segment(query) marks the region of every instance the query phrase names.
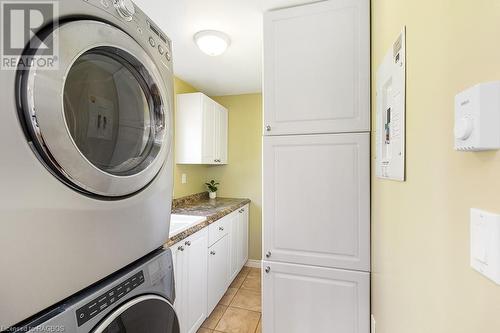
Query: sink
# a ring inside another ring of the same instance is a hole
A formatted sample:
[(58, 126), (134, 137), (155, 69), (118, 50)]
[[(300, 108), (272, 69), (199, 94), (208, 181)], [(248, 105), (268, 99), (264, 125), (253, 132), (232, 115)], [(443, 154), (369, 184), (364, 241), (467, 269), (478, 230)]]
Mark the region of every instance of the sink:
[(170, 224), (169, 237), (172, 237), (178, 234), (203, 221), (207, 218), (203, 216), (180, 215), (172, 214)]

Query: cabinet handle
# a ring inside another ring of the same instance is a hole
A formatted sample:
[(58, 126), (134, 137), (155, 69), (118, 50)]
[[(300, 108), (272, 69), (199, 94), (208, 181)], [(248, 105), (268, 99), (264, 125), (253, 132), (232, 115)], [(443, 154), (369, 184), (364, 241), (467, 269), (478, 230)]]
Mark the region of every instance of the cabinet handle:
[(182, 245), (178, 247), (178, 250), (183, 251), (184, 251), (184, 247)]
[(271, 269), (268, 265), (265, 269), (265, 272), (268, 273), (272, 270)]
[(245, 210), (241, 209), (240, 208), (239, 213), (243, 213), (244, 211)]
[(267, 132), (271, 131), (271, 126), (270, 125), (266, 125), (265, 127), (266, 131), (269, 131)]
[(214, 251), (210, 251), (211, 256), (212, 255), (215, 255), (217, 253)]
[(271, 256), (271, 251), (268, 251), (266, 254), (266, 258), (270, 258)]
[(224, 231), (224, 227), (220, 226), (219, 229), (220, 231)]
[(190, 246), (191, 246), (191, 241), (187, 241), (186, 240), (185, 245)]

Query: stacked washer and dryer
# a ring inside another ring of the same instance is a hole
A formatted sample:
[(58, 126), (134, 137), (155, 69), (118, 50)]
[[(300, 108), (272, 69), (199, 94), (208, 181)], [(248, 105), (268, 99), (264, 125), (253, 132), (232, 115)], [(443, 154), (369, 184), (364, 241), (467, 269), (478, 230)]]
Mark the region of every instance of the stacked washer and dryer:
[(170, 39), (129, 0), (56, 0), (58, 16), (45, 20), (19, 57), (43, 57), (48, 50), (47, 45), (58, 45), (56, 68), (41, 67), (35, 61), (27, 68), (0, 71), (0, 99), (2, 106), (0, 125), (1, 164), (0, 185), (0, 331), (67, 332), (179, 332), (178, 322), (172, 306), (175, 297), (170, 250), (161, 248), (168, 238), (173, 175), (172, 133), (173, 79)]

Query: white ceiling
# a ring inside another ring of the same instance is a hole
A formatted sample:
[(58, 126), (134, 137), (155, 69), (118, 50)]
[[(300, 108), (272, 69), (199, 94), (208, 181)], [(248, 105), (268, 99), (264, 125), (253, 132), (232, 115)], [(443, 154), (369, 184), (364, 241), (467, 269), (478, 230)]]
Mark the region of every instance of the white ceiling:
[[(261, 92), (262, 52), (262, 13), (268, 10), (296, 5), (314, 1), (306, 0), (135, 0), (136, 4), (173, 40), (173, 55), (175, 75), (207, 94), (212, 96), (240, 94)], [(231, 37), (231, 45), (223, 56), (211, 57), (202, 53), (193, 41), (193, 36), (198, 30), (221, 30)]]

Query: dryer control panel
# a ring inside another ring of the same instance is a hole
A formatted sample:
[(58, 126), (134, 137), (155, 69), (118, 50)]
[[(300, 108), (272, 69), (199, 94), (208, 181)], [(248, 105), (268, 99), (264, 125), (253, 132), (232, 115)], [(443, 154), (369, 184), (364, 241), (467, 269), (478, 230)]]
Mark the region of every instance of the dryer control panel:
[(83, 306), (76, 310), (76, 313), (78, 326), (80, 326), (116, 302), (124, 296), (143, 283), (144, 283), (144, 274), (142, 270), (141, 271), (95, 298)]
[(156, 26), (151, 21), (140, 9), (136, 7), (131, 0), (84, 0), (82, 1), (104, 11), (118, 19), (129, 27), (132, 26), (135, 33), (135, 37), (144, 41), (154, 50), (151, 50), (161, 61), (163, 65), (170, 68), (170, 64), (172, 56), (171, 51), (172, 44), (170, 39)]

